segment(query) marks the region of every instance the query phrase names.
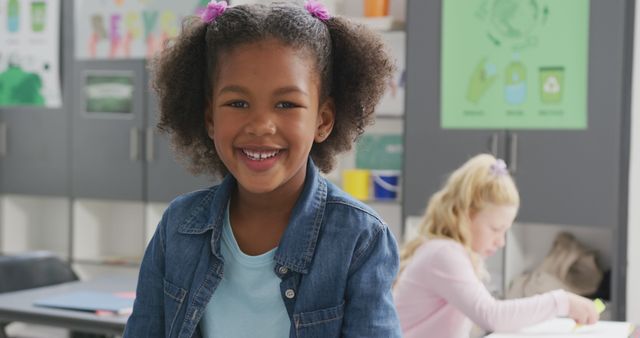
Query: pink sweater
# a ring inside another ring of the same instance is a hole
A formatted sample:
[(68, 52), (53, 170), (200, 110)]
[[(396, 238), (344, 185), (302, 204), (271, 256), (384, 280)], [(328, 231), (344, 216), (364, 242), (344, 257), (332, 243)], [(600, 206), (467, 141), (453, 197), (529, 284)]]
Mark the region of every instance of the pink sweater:
[(472, 321), (485, 330), (494, 331), (498, 330), (503, 331), (513, 330), (530, 325), (558, 316), (567, 316), (569, 303), (567, 294), (562, 289), (531, 297), (511, 300), (498, 300), (494, 298), (475, 274), (469, 257), (463, 246), (455, 241), (443, 239), (436, 239), (428, 241), (419, 248), (399, 279), (394, 289), (394, 297), (403, 333), (405, 338), (439, 337), (446, 338), (469, 337)]

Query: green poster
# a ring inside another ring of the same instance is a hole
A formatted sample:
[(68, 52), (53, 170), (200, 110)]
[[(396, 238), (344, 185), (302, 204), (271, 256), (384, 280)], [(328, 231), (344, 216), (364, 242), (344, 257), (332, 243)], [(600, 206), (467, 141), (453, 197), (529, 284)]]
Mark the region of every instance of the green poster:
[(475, 1), (443, 0), (441, 98), (441, 128), (446, 129), (500, 129), (505, 128), (528, 129), (587, 129), (587, 117), (589, 0), (479, 0)]
[(356, 167), (360, 169), (387, 170), (401, 170), (403, 159), (403, 139), (401, 134), (366, 134), (361, 136), (356, 145)]
[(128, 72), (122, 72), (113, 74), (99, 72), (86, 75), (86, 113), (121, 113), (128, 114), (132, 112), (133, 98), (133, 74)]

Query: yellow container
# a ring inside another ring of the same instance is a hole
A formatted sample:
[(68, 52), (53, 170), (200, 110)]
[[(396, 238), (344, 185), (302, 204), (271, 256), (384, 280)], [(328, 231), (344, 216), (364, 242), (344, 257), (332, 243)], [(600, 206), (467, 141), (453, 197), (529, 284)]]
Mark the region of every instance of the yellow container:
[(364, 0), (364, 17), (374, 17), (389, 16), (389, 0)]
[(370, 184), (370, 170), (354, 169), (348, 169), (343, 171), (342, 176), (342, 185), (344, 190), (351, 195), (356, 198), (360, 200), (369, 200)]

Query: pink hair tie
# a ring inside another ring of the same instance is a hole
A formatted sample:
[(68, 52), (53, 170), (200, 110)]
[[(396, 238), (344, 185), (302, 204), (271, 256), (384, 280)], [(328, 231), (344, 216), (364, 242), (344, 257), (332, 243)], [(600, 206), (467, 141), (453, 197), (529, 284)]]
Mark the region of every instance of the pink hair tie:
[(211, 0), (203, 10), (200, 14), (200, 17), (204, 23), (210, 23), (213, 21), (219, 16), (224, 13), (228, 6), (226, 1), (215, 2), (217, 0)]
[(328, 20), (332, 17), (331, 16), (328, 11), (324, 5), (315, 0), (308, 0), (305, 4), (305, 9), (313, 16), (324, 22)]

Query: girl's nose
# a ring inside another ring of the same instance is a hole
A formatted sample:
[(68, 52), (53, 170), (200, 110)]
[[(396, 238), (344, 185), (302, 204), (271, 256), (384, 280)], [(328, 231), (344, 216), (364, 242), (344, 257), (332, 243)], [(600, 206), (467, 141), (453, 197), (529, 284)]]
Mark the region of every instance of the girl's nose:
[(257, 136), (261, 136), (273, 134), (276, 132), (276, 125), (273, 120), (271, 114), (267, 113), (259, 112), (254, 112), (246, 126), (246, 132), (252, 135)]

